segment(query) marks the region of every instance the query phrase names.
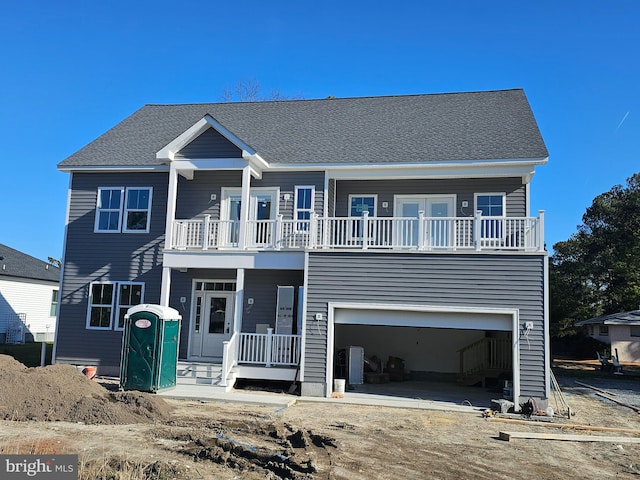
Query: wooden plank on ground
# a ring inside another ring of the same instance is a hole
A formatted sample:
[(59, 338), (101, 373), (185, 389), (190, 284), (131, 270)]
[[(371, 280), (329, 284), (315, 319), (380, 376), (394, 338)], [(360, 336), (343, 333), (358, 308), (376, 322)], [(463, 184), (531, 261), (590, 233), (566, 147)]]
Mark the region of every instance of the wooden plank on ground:
[(528, 420), (520, 420), (497, 417), (487, 418), (488, 421), (510, 423), (514, 424), (534, 426), (553, 427), (568, 430), (600, 431), (607, 432), (626, 433), (638, 435), (640, 436), (640, 430), (635, 429), (631, 429), (611, 427), (603, 427), (577, 424), (553, 423), (540, 422)]
[(583, 386), (608, 395), (615, 396), (616, 396), (616, 394), (612, 392), (607, 391), (591, 385), (575, 380), (575, 383), (581, 386)]
[(586, 435), (566, 434), (538, 433), (536, 432), (499, 432), (499, 437), (501, 440), (510, 441), (513, 439), (527, 439), (550, 440), (581, 442), (595, 442), (618, 443), (631, 443), (640, 444), (640, 438), (631, 437), (609, 436)]
[(640, 408), (621, 401), (606, 394), (601, 393), (596, 391), (596, 395), (607, 399), (622, 406), (628, 407), (629, 408), (633, 410), (637, 413), (640, 413)]

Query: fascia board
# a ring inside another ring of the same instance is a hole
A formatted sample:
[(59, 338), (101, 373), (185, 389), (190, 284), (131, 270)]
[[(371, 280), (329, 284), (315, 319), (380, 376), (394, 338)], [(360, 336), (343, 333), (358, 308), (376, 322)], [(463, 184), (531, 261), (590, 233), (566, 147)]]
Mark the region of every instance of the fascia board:
[(81, 172), (91, 173), (96, 172), (169, 172), (169, 165), (155, 165), (153, 166), (72, 166), (58, 167), (58, 171), (66, 173)]
[(481, 166), (485, 168), (489, 165), (525, 165), (530, 166), (543, 165), (547, 163), (548, 157), (543, 158), (503, 159), (481, 160), (460, 160), (440, 161), (418, 162), (376, 162), (372, 163), (368, 162), (360, 163), (340, 163), (322, 162), (314, 163), (308, 162), (303, 164), (279, 163), (270, 163), (269, 168), (273, 170), (323, 170), (382, 169), (439, 168), (444, 166), (462, 168), (466, 166)]

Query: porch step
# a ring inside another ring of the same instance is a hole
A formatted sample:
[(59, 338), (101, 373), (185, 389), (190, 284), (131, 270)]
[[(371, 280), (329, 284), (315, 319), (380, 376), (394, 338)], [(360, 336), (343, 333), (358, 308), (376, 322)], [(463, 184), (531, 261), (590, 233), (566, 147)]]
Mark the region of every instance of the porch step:
[(176, 384), (181, 385), (219, 385), (222, 379), (222, 365), (214, 363), (189, 362), (179, 361), (177, 365), (177, 373)]

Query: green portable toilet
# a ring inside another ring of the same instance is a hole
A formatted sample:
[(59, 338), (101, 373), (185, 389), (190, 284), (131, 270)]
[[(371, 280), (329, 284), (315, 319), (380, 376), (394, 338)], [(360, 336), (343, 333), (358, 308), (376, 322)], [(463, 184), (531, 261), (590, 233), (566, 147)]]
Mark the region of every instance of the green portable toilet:
[(125, 390), (136, 390), (154, 392), (163, 389), (174, 387), (176, 383), (177, 364), (181, 317), (177, 310), (165, 306), (150, 304), (142, 304), (130, 308), (125, 316), (125, 325), (122, 348), (120, 379), (120, 387)]

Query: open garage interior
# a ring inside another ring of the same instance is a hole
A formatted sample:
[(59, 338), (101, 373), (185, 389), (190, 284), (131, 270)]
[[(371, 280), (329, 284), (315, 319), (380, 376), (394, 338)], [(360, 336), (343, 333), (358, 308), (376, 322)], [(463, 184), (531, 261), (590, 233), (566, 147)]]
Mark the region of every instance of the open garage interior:
[(484, 404), (488, 406), (492, 398), (502, 398), (505, 382), (509, 382), (507, 389), (513, 386), (513, 352), (512, 337), (513, 319), (511, 315), (493, 313), (408, 311), (375, 309), (344, 309), (334, 310), (334, 379), (346, 379), (347, 389), (352, 392), (414, 397), (429, 400), (447, 400), (459, 403), (469, 399), (475, 405)]

